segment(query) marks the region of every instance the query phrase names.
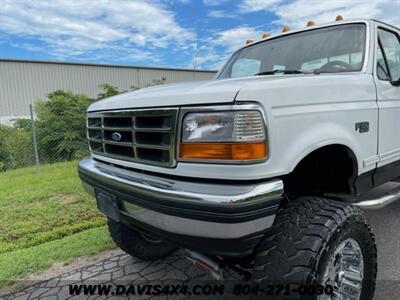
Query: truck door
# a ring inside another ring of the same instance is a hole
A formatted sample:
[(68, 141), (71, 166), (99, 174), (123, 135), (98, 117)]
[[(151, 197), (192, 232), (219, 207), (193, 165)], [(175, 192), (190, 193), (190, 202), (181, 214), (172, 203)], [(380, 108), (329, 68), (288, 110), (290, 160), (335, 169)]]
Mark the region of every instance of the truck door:
[(378, 149), (379, 158), (378, 167), (374, 175), (375, 185), (378, 185), (396, 177), (400, 176), (400, 87), (393, 82), (400, 79), (400, 39), (399, 32), (388, 26), (378, 25), (377, 30), (377, 41), (375, 75), (379, 112), (379, 126)]

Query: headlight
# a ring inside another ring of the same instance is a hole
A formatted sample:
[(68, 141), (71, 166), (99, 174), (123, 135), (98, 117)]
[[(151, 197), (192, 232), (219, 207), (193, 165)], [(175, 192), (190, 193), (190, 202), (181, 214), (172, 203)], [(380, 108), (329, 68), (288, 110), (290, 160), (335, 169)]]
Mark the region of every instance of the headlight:
[(179, 152), (179, 157), (183, 159), (203, 159), (226, 160), (259, 160), (265, 158), (267, 154), (266, 134), (263, 117), (259, 111), (250, 110), (234, 111), (198, 113), (189, 113), (183, 118), (181, 142)]

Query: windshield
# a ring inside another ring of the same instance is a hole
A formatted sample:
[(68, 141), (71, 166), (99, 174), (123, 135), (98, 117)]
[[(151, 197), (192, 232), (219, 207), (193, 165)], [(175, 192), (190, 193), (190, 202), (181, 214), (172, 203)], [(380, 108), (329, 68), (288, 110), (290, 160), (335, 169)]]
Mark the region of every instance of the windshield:
[(233, 54), (218, 76), (219, 79), (240, 77), (256, 75), (271, 75), (277, 73), (310, 73), (308, 72), (321, 73), (354, 72), (362, 69), (364, 58), (366, 34), (365, 24), (354, 23), (323, 28), (301, 32), (265, 41), (242, 49)]

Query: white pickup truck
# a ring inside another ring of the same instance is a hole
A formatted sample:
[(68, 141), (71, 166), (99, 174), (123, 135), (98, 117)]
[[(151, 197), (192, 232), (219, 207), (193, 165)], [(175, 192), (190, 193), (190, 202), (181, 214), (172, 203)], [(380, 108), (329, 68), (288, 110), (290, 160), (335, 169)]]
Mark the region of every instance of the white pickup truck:
[(330, 285), (335, 289), (331, 299), (373, 299), (377, 269), (377, 251), (372, 231), (360, 206), (381, 206), (393, 200), (395, 194), (376, 199), (366, 199), (363, 195), (373, 188), (400, 176), (400, 29), (375, 20), (358, 19), (310, 26), (250, 43), (234, 53), (213, 80), (153, 87), (115, 96), (92, 104), (87, 113), (88, 138), (92, 157), (79, 162), (79, 173), (87, 191), (96, 197), (99, 209), (108, 216), (111, 236), (123, 251), (143, 260), (155, 260), (181, 247), (191, 259), (218, 278), (222, 277), (222, 267), (232, 269), (249, 279), (257, 281), (286, 282), (308, 285)]

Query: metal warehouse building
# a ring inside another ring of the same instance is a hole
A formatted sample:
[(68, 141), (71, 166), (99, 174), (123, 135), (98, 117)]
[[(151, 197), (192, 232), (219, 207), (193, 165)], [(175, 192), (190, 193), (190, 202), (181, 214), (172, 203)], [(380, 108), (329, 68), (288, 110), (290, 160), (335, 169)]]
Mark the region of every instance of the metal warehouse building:
[(29, 104), (34, 103), (38, 99), (45, 99), (48, 93), (59, 89), (72, 91), (76, 93), (82, 93), (94, 98), (100, 93), (99, 85), (105, 83), (111, 84), (118, 87), (121, 90), (128, 90), (133, 86), (141, 88), (145, 87), (150, 84), (155, 80), (167, 83), (211, 79), (214, 75), (216, 71), (193, 70), (187, 69), (152, 67), (144, 67), (124, 65), (117, 65), (95, 64), (43, 61), (0, 59), (0, 120), (8, 119), (14, 117), (29, 115)]

